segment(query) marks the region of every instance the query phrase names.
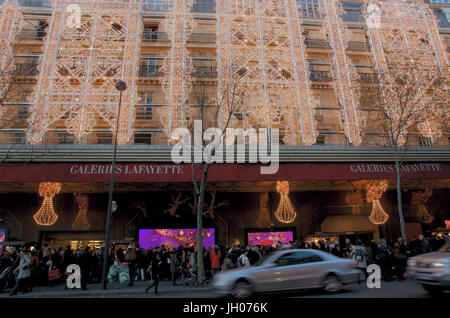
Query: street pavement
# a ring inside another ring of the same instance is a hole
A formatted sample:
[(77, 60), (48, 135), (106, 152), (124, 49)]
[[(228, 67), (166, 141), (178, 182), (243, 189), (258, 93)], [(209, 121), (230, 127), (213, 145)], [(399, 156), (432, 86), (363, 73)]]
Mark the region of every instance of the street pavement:
[[(128, 287), (127, 284), (123, 284), (119, 287), (117, 283), (108, 284), (108, 290), (103, 290), (100, 284), (90, 284), (87, 291), (81, 290), (65, 290), (62, 284), (52, 287), (44, 286), (34, 288), (31, 293), (9, 296), (9, 290), (0, 295), (0, 298), (104, 298), (208, 298), (212, 298), (216, 297), (213, 286), (209, 284), (202, 286), (172, 286), (171, 282), (166, 281), (160, 282), (158, 295), (154, 294), (154, 288), (146, 295), (144, 289), (149, 285), (148, 281), (139, 281), (132, 287)], [(381, 282), (381, 289), (369, 289), (365, 283), (357, 284), (346, 286), (339, 292), (335, 294), (329, 294), (319, 291), (304, 291), (288, 293), (276, 294), (276, 296), (293, 298), (430, 298), (431, 296), (417, 283), (410, 281), (399, 282)], [(441, 297), (448, 298), (450, 293), (446, 291)]]

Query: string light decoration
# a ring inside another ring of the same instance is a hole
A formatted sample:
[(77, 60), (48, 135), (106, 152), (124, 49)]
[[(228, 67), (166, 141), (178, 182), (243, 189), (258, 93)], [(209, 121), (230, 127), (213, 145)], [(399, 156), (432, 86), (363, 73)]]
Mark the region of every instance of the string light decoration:
[(259, 199), (259, 206), (260, 212), (259, 210), (259, 215), (256, 221), (256, 224), (258, 228), (267, 228), (270, 226), (271, 222), (270, 212), (268, 206), (268, 198), (269, 196), (267, 192), (265, 192), (260, 194)]
[(378, 184), (370, 184), (367, 189), (367, 193), (366, 197), (368, 203), (373, 202), (372, 211), (369, 217), (369, 219), (372, 223), (376, 225), (380, 225), (385, 223), (389, 220), (389, 215), (385, 212), (379, 201), (383, 194), (383, 193), (387, 191), (387, 183), (383, 181)]
[(428, 224), (432, 222), (434, 218), (429, 212), (425, 204), (426, 204), (431, 197), (433, 193), (433, 189), (426, 189), (425, 191), (421, 191), (413, 192), (412, 195), (412, 205), (414, 205), (418, 206), (418, 212), (417, 217), (422, 223), (426, 223)]
[(194, 0), (171, 0), (169, 4), (169, 12), (163, 22), (165, 28), (171, 41), (171, 49), (164, 61), (163, 70), (163, 77), (161, 81), (168, 105), (160, 108), (162, 126), (169, 138), (174, 130), (178, 128), (187, 128), (192, 118), (191, 109), (187, 102), (194, 78), (192, 75), (194, 70), (192, 61), (186, 47), (186, 43), (190, 36), (194, 25), (193, 17), (190, 10), (194, 3)]
[(280, 202), (278, 207), (275, 213), (275, 217), (276, 217), (278, 221), (288, 224), (293, 222), (295, 220), (297, 213), (296, 213), (288, 196), (289, 192), (289, 181), (277, 181), (277, 191), (280, 195)]
[[(422, 1), (416, 0), (407, 2), (398, 0), (380, 1), (375, 2), (371, 0), (364, 3), (363, 16), (367, 22), (366, 27), (373, 57), (373, 61), (380, 85), (382, 85), (383, 97), (388, 108), (386, 110), (393, 123), (394, 131), (399, 131), (398, 145), (402, 146), (406, 143), (407, 127), (411, 126), (414, 120), (418, 121), (418, 130), (423, 136), (433, 140), (442, 136), (442, 127), (432, 119), (440, 110), (427, 93), (439, 75), (444, 73), (449, 64), (445, 44), (440, 36), (435, 13)], [(399, 98), (397, 89), (399, 77), (405, 82), (405, 90), (413, 86), (417, 96), (409, 96), (407, 100)], [(403, 118), (401, 114), (408, 114), (414, 112), (418, 116), (408, 116), (413, 118)], [(411, 65), (415, 68), (411, 75)]]
[(45, 198), (44, 199), (41, 207), (33, 217), (34, 221), (41, 226), (50, 226), (54, 224), (58, 219), (58, 215), (55, 213), (53, 205), (53, 199), (61, 190), (61, 184), (52, 182), (44, 182), (39, 184), (39, 195)]
[[(299, 7), (295, 0), (252, 0), (242, 1), (218, 0), (216, 14), (217, 18), (218, 76), (218, 99), (223, 105), (221, 123), (227, 123), (231, 107), (233, 107), (232, 122), (233, 127), (244, 128), (280, 128), (284, 133), (284, 143), (289, 144), (315, 144), (317, 135), (314, 117), (314, 108), (316, 104), (310, 88), (308, 67), (306, 59)], [(235, 105), (229, 105), (226, 96), (231, 91), (235, 94), (244, 98), (242, 105), (235, 109)]]
[(341, 16), (345, 12), (339, 0), (319, 0), (319, 10), (324, 17), (324, 31), (328, 42), (332, 51), (332, 68), (330, 74), (332, 81), (332, 85), (340, 105), (340, 113), (341, 123), (343, 124), (345, 133), (349, 141), (356, 146), (361, 145), (365, 116), (359, 108), (360, 86), (358, 81), (359, 77), (354, 66), (346, 54), (346, 49), (350, 39), (348, 31)]
[(88, 196), (85, 194), (79, 194), (75, 197), (78, 204), (79, 211), (72, 225), (72, 229), (79, 231), (85, 231), (89, 229), (90, 227), (90, 223), (89, 223), (87, 218), (88, 206)]
[(363, 205), (364, 201), (362, 196), (360, 192), (355, 190), (355, 191), (346, 195), (345, 199), (347, 204), (351, 206), (352, 206), (352, 214), (355, 215), (360, 215), (362, 214), (360, 208), (361, 205)]
[[(117, 81), (122, 80), (127, 83), (128, 89), (122, 93), (122, 103), (118, 133), (118, 144), (125, 144), (129, 142), (134, 128), (137, 81), (138, 62), (142, 28), (141, 0), (122, 1), (118, 0), (76, 0), (68, 2), (63, 0), (54, 0), (53, 10), (46, 36), (44, 52), (41, 57), (39, 77), (31, 103), (31, 109), (27, 137), (29, 144), (36, 144), (42, 141), (48, 128), (57, 121), (64, 119), (68, 132), (74, 135), (79, 143), (93, 131), (95, 125), (100, 121), (115, 133), (118, 113), (119, 93), (115, 87)], [(80, 26), (74, 25), (72, 13), (67, 6), (77, 5), (80, 9), (81, 15)]]
[[(23, 18), (20, 8), (16, 0), (5, 0), (3, 4), (0, 7), (0, 53), (1, 51), (0, 60), (0, 97), (4, 98), (10, 87), (15, 68), (14, 59), (14, 54), (16, 46), (19, 40), (20, 33), (22, 28)], [(0, 118), (2, 117), (4, 110), (2, 105), (0, 105)]]

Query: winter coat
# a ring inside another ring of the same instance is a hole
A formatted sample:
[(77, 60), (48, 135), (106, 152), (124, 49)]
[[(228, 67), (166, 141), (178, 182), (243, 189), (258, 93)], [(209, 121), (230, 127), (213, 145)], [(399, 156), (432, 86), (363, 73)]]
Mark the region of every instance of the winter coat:
[(17, 278), (19, 279), (22, 279), (30, 277), (31, 274), (30, 269), (31, 265), (31, 261), (30, 257), (26, 252), (24, 255), (20, 257), (20, 261), (18, 266), (14, 271), (15, 273), (18, 269), (19, 273)]
[(196, 272), (197, 271), (197, 267), (196, 258), (194, 253), (191, 253), (189, 257), (189, 263), (191, 264), (191, 268), (189, 269), (193, 272)]
[(170, 253), (170, 272), (172, 272), (172, 273), (177, 271), (177, 268), (179, 264), (177, 257), (178, 256), (174, 253)]
[(221, 267), (220, 261), (221, 255), (221, 253), (220, 252), (216, 253), (217, 252), (213, 251), (210, 256), (211, 262), (211, 268), (214, 269), (220, 269)]
[[(357, 246), (352, 250), (351, 254), (350, 254), (353, 260), (357, 261), (357, 268), (367, 268), (367, 257), (368, 253), (364, 246)], [(362, 260), (358, 260), (356, 259), (357, 257), (356, 252), (357, 250), (361, 250), (362, 254)]]

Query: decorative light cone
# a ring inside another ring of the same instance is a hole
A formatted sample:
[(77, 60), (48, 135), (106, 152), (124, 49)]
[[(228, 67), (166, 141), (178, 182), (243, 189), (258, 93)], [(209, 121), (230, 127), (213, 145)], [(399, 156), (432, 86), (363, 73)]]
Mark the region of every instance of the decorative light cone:
[(268, 207), (268, 194), (266, 191), (265, 193), (261, 193), (259, 199), (260, 210), (259, 215), (256, 222), (258, 228), (265, 228), (269, 227), (271, 222), (270, 213)]
[(275, 217), (276, 217), (278, 221), (288, 224), (293, 222), (297, 215), (292, 205), (288, 196), (289, 192), (289, 181), (277, 181), (277, 190), (280, 194), (280, 202), (278, 208), (275, 213)]
[(374, 200), (373, 203), (372, 211), (369, 217), (369, 220), (374, 224), (379, 225), (383, 224), (387, 222), (389, 218), (389, 216), (383, 209), (379, 200)]
[(431, 197), (434, 190), (430, 189), (426, 189), (425, 191), (421, 191), (413, 192), (412, 197), (412, 205), (416, 205), (418, 206), (418, 210), (417, 217), (420, 222), (428, 224), (430, 223), (434, 220), (434, 216), (431, 215), (428, 210), (426, 206), (426, 204)]
[(77, 195), (76, 198), (79, 207), (79, 211), (73, 224), (72, 223), (72, 228), (75, 230), (84, 231), (88, 230), (90, 227), (90, 225), (87, 218), (88, 204), (88, 199), (87, 195)]
[(360, 204), (361, 205), (364, 203), (363, 198), (360, 192), (355, 190), (355, 191), (351, 193), (346, 195), (346, 203), (352, 206), (352, 214), (355, 215), (361, 215), (362, 213), (360, 208)]
[(376, 225), (380, 225), (385, 223), (389, 220), (389, 215), (385, 212), (379, 200), (384, 192), (387, 190), (387, 182), (382, 182), (377, 185), (369, 185), (367, 191), (367, 202), (373, 202), (372, 212), (369, 217), (369, 219), (372, 223)]
[(33, 217), (35, 221), (38, 225), (45, 226), (50, 226), (54, 224), (57, 220), (58, 216), (55, 212), (53, 206), (53, 197), (61, 191), (61, 183), (45, 182), (39, 185), (39, 194), (45, 198), (41, 207)]

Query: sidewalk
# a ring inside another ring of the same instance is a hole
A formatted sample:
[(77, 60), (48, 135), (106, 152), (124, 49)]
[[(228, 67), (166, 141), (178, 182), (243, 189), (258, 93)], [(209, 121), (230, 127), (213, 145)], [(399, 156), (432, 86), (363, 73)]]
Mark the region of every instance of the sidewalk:
[(122, 283), (119, 290), (118, 282), (108, 283), (107, 290), (103, 290), (101, 284), (88, 284), (87, 286), (88, 290), (75, 289), (69, 290), (65, 290), (65, 284), (59, 284), (53, 287), (43, 286), (34, 287), (32, 292), (24, 294), (20, 292), (14, 296), (9, 296), (10, 290), (6, 289), (0, 296), (0, 298), (50, 298), (67, 297), (71, 298), (84, 297), (90, 297), (94, 298), (99, 297), (110, 297), (131, 296), (135, 295), (138, 297), (159, 297), (163, 298), (168, 296), (175, 297), (185, 294), (206, 293), (211, 293), (214, 289), (211, 284), (207, 284), (200, 286), (173, 286), (171, 281), (163, 281), (159, 283), (158, 291), (158, 295), (155, 295), (153, 287), (146, 295), (144, 291), (151, 283), (150, 281), (137, 281), (134, 286), (128, 288), (128, 283)]

